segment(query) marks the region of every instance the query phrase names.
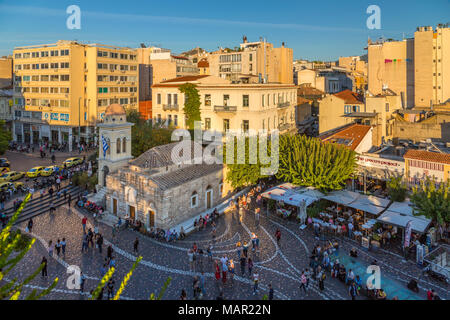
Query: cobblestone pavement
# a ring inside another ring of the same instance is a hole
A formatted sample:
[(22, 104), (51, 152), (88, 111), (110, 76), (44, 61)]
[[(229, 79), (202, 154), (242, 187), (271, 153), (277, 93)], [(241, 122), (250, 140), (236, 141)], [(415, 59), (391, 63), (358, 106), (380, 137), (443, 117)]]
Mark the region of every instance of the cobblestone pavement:
[[(24, 289), (24, 295), (34, 288), (46, 288), (56, 276), (60, 279), (56, 288), (46, 299), (86, 299), (89, 291), (95, 287), (100, 277), (100, 268), (106, 255), (106, 247), (112, 243), (117, 264), (115, 277), (116, 290), (124, 276), (130, 269), (136, 257), (133, 253), (133, 243), (136, 237), (140, 239), (139, 254), (144, 257), (133, 274), (121, 298), (126, 299), (148, 299), (151, 293), (158, 293), (169, 275), (172, 280), (163, 299), (178, 299), (182, 289), (186, 290), (189, 299), (193, 298), (192, 285), (194, 276), (204, 272), (206, 282), (204, 299), (215, 299), (219, 291), (219, 285), (214, 278), (213, 265), (206, 257), (197, 261), (195, 272), (189, 270), (187, 250), (195, 241), (200, 248), (206, 249), (209, 244), (213, 244), (213, 256), (218, 259), (224, 254), (235, 261), (236, 275), (232, 283), (228, 280), (223, 289), (225, 299), (262, 299), (263, 295), (268, 293), (268, 284), (271, 283), (275, 292), (275, 299), (349, 299), (346, 286), (337, 280), (330, 277), (325, 281), (325, 291), (320, 291), (314, 281), (306, 294), (299, 290), (299, 280), (301, 271), (309, 266), (309, 255), (317, 241), (310, 230), (300, 230), (297, 224), (262, 215), (259, 227), (255, 222), (254, 217), (249, 211), (245, 215), (241, 225), (231, 212), (221, 216), (217, 224), (216, 243), (212, 242), (210, 227), (190, 235), (184, 240), (173, 243), (161, 242), (130, 230), (120, 231), (113, 240), (111, 227), (98, 223), (99, 230), (105, 239), (102, 254), (96, 248), (89, 248), (87, 253), (81, 253), (82, 233), (81, 219), (84, 214), (74, 208), (60, 207), (54, 215), (45, 214), (34, 218), (33, 236), (37, 238), (35, 245), (15, 269), (9, 278), (16, 277), (23, 279), (38, 267), (43, 255), (48, 256), (47, 249), (48, 241), (66, 238), (67, 246), (65, 257), (48, 259), (48, 280), (38, 276)], [(249, 250), (249, 255), (255, 262), (254, 270), (258, 270), (260, 277), (259, 293), (253, 296), (253, 285), (246, 269), (246, 275), (241, 275), (235, 245), (237, 241), (245, 241), (250, 243), (250, 232), (255, 232), (260, 239), (260, 253), (256, 254)], [(418, 269), (415, 265), (401, 262), (399, 257), (378, 253), (376, 257), (369, 253), (363, 253), (360, 258), (370, 261), (375, 258), (380, 262), (382, 271), (404, 282), (408, 281), (410, 276), (419, 274)], [(85, 293), (68, 289), (66, 283), (70, 275), (65, 270), (70, 265), (78, 265), (86, 276)], [(432, 283), (422, 277), (418, 284), (425, 290), (432, 286), (445, 299), (447, 290)], [(278, 228), (283, 233), (279, 246), (276, 241), (274, 235)], [(343, 251), (356, 244), (347, 241), (341, 242)], [(94, 221), (88, 216), (92, 229)], [(421, 289), (421, 295), (425, 298), (427, 294)], [(24, 230), (25, 222), (19, 227)]]

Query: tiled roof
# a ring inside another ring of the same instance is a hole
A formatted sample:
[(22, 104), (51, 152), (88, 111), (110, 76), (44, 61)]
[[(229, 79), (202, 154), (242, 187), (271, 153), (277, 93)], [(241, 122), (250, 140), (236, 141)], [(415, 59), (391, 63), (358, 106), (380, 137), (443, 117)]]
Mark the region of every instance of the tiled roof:
[(354, 124), (341, 130), (333, 134), (322, 139), (326, 142), (331, 142), (341, 144), (346, 146), (353, 150), (355, 150), (369, 131), (371, 127), (369, 126), (357, 124)]
[(179, 77), (167, 80), (161, 82), (161, 84), (167, 83), (180, 82), (185, 82), (194, 81), (210, 76), (208, 75), (198, 75), (194, 76), (187, 76)]
[(181, 56), (172, 55), (171, 57), (175, 59), (190, 60), (188, 58)]
[[(153, 168), (159, 168), (172, 165), (175, 163), (172, 160), (172, 152), (173, 148), (181, 142), (174, 142), (169, 144), (157, 146), (150, 149), (145, 152), (135, 159), (130, 162), (130, 164), (141, 167), (146, 169)], [(194, 158), (194, 148), (201, 148), (201, 144), (195, 144), (192, 140), (191, 145), (191, 158)], [(182, 157), (182, 153), (178, 156)]]
[(423, 160), (424, 161), (440, 163), (446, 164), (450, 164), (450, 154), (439, 153), (426, 151), (418, 150), (414, 150), (410, 149), (405, 153), (404, 158), (407, 159)]
[(199, 61), (197, 65), (198, 67), (202, 68), (206, 68), (210, 66), (209, 63), (206, 59), (203, 59)]
[(325, 94), (324, 92), (314, 87), (308, 86), (299, 86), (297, 90), (297, 95), (300, 96), (321, 96)]
[(222, 171), (224, 165), (218, 164), (197, 164), (187, 166), (178, 170), (172, 171), (166, 174), (159, 175), (155, 176), (151, 176), (149, 179), (156, 183), (161, 189), (166, 190), (186, 183), (190, 181), (195, 180), (210, 174), (218, 171)]
[(361, 96), (354, 92), (351, 92), (353, 91), (347, 89), (347, 90), (342, 91), (334, 94), (334, 96), (335, 96), (345, 101), (345, 103), (356, 104), (362, 104), (363, 102), (363, 100)]

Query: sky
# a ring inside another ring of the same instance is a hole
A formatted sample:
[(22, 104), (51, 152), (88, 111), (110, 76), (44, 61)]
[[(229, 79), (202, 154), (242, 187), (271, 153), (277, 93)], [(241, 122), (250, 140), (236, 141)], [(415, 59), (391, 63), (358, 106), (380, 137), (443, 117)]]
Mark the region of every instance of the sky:
[[(431, 25), (450, 22), (450, 0), (323, 0), (319, 1), (303, 0), (258, 0), (198, 0), (194, 1), (182, 0), (120, 0), (108, 0), (72, 1), (60, 0), (47, 1), (41, 0), (0, 0), (0, 56), (12, 54), (13, 47), (51, 43), (61, 40), (76, 40), (86, 43), (100, 43), (120, 46), (139, 47), (141, 43), (170, 49), (176, 54), (199, 46), (209, 51), (216, 50), (220, 47), (236, 47), (242, 42), (242, 36), (246, 35), (249, 41), (258, 41), (261, 36), (278, 48), (282, 42), (294, 50), (294, 59), (327, 60), (336, 60), (340, 56), (359, 55), (367, 53), (364, 49), (368, 38), (375, 39), (380, 37), (396, 39), (413, 36), (417, 26)], [(69, 16), (65, 11), (69, 5), (79, 5), (81, 12), (81, 29), (67, 29), (66, 22)], [(381, 29), (370, 30), (365, 23), (371, 14), (365, 12), (370, 5), (378, 5), (381, 13)]]

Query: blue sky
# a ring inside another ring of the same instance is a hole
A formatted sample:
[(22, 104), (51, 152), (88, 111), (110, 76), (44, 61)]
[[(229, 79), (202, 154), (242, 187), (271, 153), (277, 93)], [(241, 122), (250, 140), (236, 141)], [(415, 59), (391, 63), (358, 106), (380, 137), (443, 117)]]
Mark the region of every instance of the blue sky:
[[(160, 1), (112, 0), (71, 1), (61, 0), (48, 1), (38, 0), (0, 0), (0, 56), (12, 53), (12, 49), (17, 46), (51, 43), (61, 39), (135, 47), (142, 43), (161, 46), (173, 50), (176, 54), (198, 46), (210, 50), (216, 50), (219, 46), (230, 47), (238, 46), (245, 34), (251, 42), (263, 37), (276, 46), (280, 46), (283, 40), (289, 48), (294, 48), (294, 58), (300, 58), (329, 60), (336, 59), (340, 56), (364, 54), (368, 36), (375, 39), (381, 36), (388, 38), (401, 39), (404, 33), (406, 37), (412, 37), (417, 26), (450, 22), (450, 0), (419, 1), (415, 0), (324, 0), (318, 1), (288, 0), (266, 1), (242, 0), (238, 1), (232, 0), (189, 1), (185, 0)], [(70, 30), (66, 28), (66, 8), (74, 3), (81, 8), (81, 30)], [(369, 30), (366, 26), (366, 21), (369, 15), (365, 11), (369, 5), (378, 5), (381, 10), (381, 30)]]

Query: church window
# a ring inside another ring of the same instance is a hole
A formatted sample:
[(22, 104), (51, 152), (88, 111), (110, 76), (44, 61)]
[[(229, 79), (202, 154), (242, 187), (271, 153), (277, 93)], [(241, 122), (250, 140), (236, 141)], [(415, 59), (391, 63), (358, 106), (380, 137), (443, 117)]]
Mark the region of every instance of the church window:
[(122, 152), (125, 153), (126, 151), (126, 138), (125, 136), (122, 140)]
[(119, 138), (118, 137), (116, 143), (117, 151), (116, 151), (118, 155), (121, 151), (121, 139)]

